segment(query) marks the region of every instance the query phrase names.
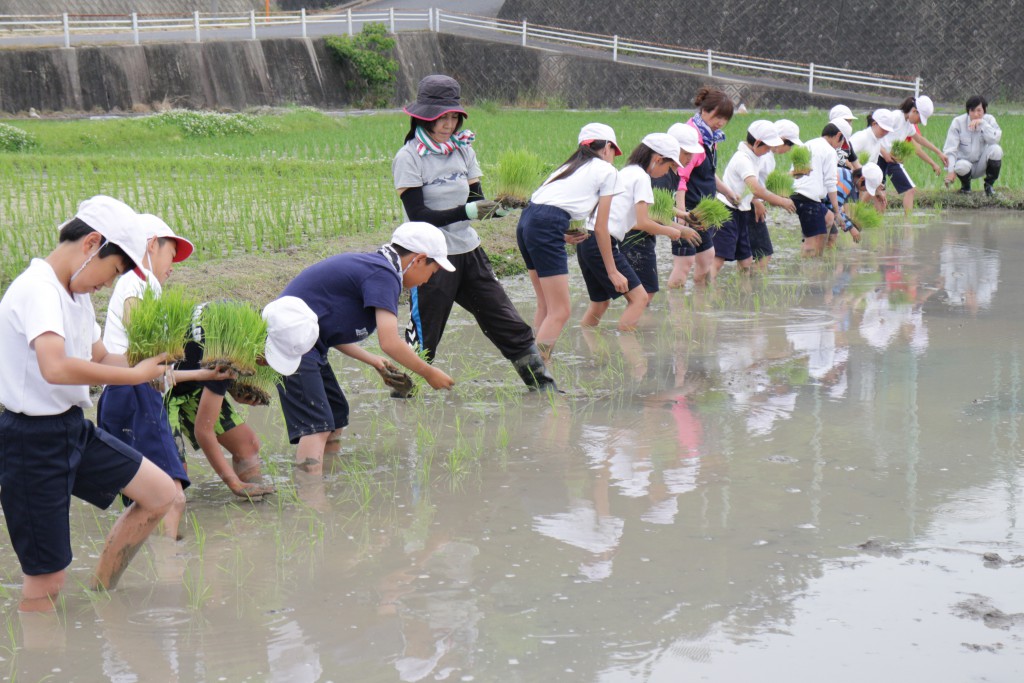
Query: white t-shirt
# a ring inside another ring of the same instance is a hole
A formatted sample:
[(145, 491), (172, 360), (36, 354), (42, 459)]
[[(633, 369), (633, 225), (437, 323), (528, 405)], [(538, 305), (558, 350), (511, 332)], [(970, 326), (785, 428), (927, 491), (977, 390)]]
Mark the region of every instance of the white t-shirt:
[[(618, 179), (622, 186), (623, 191), (613, 197), (610, 209), (608, 224), (609, 234), (614, 238), (620, 241), (624, 239), (626, 232), (634, 227), (637, 222), (636, 207), (637, 202), (644, 202), (650, 205), (654, 203), (653, 189), (650, 176), (640, 166), (633, 164), (626, 167), (618, 172)], [(593, 231), (596, 223), (596, 215), (591, 215), (586, 226), (589, 231)]]
[(33, 259), (28, 268), (12, 282), (0, 303), (0, 402), (9, 410), (32, 416), (59, 415), (74, 406), (86, 408), (92, 405), (87, 385), (56, 385), (46, 382), (42, 377), (33, 343), (42, 333), (53, 332), (64, 338), (66, 356), (91, 361), (93, 344), (100, 340), (100, 331), (89, 294), (71, 295), (58, 280), (51, 266), (44, 259)]
[(766, 186), (768, 176), (775, 170), (776, 166), (775, 153), (769, 153), (759, 157), (758, 181), (762, 186)]
[(805, 146), (811, 151), (811, 170), (809, 174), (796, 179), (793, 184), (794, 192), (816, 201), (825, 200), (830, 192), (835, 192), (837, 188), (837, 162), (836, 151), (824, 137), (819, 137), (808, 141)]
[(624, 190), (618, 178), (618, 173), (614, 166), (602, 159), (595, 158), (580, 167), (570, 177), (551, 182), (547, 182), (562, 172), (564, 166), (557, 169), (540, 188), (535, 191), (531, 197), (531, 202), (553, 206), (563, 209), (569, 214), (571, 220), (586, 220), (594, 210), (600, 197), (619, 194)]
[[(734, 206), (719, 192), (717, 198), (731, 208), (746, 211), (750, 209), (753, 196), (752, 192), (745, 182), (748, 177), (758, 177), (761, 163), (760, 159), (746, 142), (742, 142), (728, 163), (721, 180), (737, 195), (741, 198), (738, 206)], [(764, 156), (772, 156), (770, 152)]]
[(894, 142), (908, 139), (917, 134), (916, 126), (908, 121), (902, 110), (897, 109), (890, 112), (890, 119), (895, 125), (894, 130), (882, 138), (881, 146), (888, 152)]
[[(106, 319), (103, 331), (103, 344), (110, 353), (126, 354), (128, 346), (128, 340), (123, 321), (124, 307), (126, 300), (134, 298), (139, 299), (143, 298), (147, 283), (132, 270), (118, 278), (109, 301)], [(162, 289), (157, 278), (150, 273), (148, 281), (157, 296), (161, 295)]]
[(862, 164), (871, 162), (877, 163), (882, 142), (882, 138), (877, 138), (870, 126), (853, 134), (850, 139), (850, 144), (857, 155), (859, 160)]

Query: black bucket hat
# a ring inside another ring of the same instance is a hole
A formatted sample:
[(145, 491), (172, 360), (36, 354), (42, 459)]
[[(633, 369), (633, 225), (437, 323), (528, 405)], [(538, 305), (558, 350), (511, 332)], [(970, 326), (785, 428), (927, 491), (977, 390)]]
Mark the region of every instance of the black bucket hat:
[(404, 106), (403, 111), (416, 118), (428, 121), (433, 121), (450, 112), (456, 112), (468, 117), (460, 102), (461, 89), (459, 83), (453, 78), (443, 75), (428, 75), (419, 82), (416, 102)]

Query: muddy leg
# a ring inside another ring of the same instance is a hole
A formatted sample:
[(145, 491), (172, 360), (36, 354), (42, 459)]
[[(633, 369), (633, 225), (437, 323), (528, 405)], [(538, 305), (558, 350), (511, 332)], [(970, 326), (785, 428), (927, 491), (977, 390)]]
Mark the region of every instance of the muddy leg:
[(141, 545), (170, 508), (179, 494), (172, 479), (151, 461), (144, 459), (137, 474), (122, 491), (134, 501), (121, 515), (108, 534), (93, 577), (90, 581), (90, 589), (113, 589)]

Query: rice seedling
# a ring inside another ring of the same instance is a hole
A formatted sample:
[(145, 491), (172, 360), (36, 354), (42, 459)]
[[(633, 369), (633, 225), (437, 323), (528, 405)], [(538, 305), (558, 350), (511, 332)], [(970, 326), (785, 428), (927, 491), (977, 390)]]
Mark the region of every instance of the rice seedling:
[(914, 143), (906, 140), (898, 140), (893, 142), (890, 150), (890, 154), (897, 163), (902, 163), (915, 152)]
[(508, 150), (501, 154), (497, 161), (497, 176), (495, 200), (507, 209), (525, 208), (533, 191), (540, 185), (544, 178), (543, 174), (544, 168), (542, 161), (535, 153), (522, 149)]
[(282, 376), (269, 366), (257, 364), (254, 375), (248, 376), (243, 376), (236, 379), (230, 387), (229, 392), (234, 399), (242, 403), (253, 405), (266, 406), (270, 404), (272, 395), (276, 392), (276, 388), (282, 381)]
[(855, 225), (859, 230), (874, 229), (882, 226), (882, 217), (878, 212), (874, 206), (865, 202), (848, 202), (844, 207), (845, 214)]
[(806, 146), (798, 145), (791, 149), (790, 156), (792, 164), (792, 172), (795, 176), (806, 175), (811, 171), (811, 155), (810, 151)]
[(671, 225), (675, 219), (675, 198), (672, 192), (661, 188), (655, 188), (653, 192), (654, 194), (654, 201), (649, 211), (650, 217), (655, 221), (663, 225)]
[(230, 366), (241, 376), (253, 376), (257, 370), (257, 358), (263, 354), (267, 336), (267, 326), (260, 313), (251, 304), (227, 301), (206, 303), (201, 309), (200, 322), (203, 331), (204, 367)]
[(771, 192), (780, 196), (787, 197), (792, 194), (793, 182), (793, 177), (788, 173), (777, 168), (767, 175), (765, 183), (766, 188)]
[(721, 227), (725, 222), (731, 219), (732, 214), (729, 208), (722, 202), (714, 197), (705, 197), (697, 204), (691, 212), (704, 229)]
[(180, 288), (168, 288), (158, 297), (152, 288), (147, 287), (142, 298), (128, 309), (125, 315), (124, 324), (128, 340), (127, 360), (131, 366), (143, 360), (165, 352), (169, 363), (183, 360), (187, 333), (191, 324), (196, 301)]

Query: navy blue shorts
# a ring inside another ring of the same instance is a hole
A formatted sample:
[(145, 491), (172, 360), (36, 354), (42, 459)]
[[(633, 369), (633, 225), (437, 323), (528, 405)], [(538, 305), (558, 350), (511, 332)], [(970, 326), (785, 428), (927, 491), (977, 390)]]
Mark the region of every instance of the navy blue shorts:
[(108, 508), (121, 490), (131, 482), (138, 472), (143, 458), (141, 454), (84, 419), (82, 409), (75, 407), (60, 415), (34, 417), (8, 411), (0, 413), (0, 498), (10, 537), (24, 573), (31, 576), (57, 572), (66, 568), (72, 560), (69, 517), (71, 495), (102, 509)]
[(716, 258), (721, 258), (726, 261), (743, 261), (752, 257), (749, 235), (749, 225), (753, 220), (753, 210), (741, 211), (737, 209), (730, 209), (733, 217), (721, 226), (713, 235), (713, 241)]
[(794, 194), (790, 197), (796, 206), (796, 212), (800, 222), (802, 234), (806, 238), (827, 234), (827, 230), (825, 218), (829, 209), (820, 201), (811, 199), (801, 194)]
[(878, 163), (883, 172), (883, 177), (882, 186), (884, 186), (886, 179), (891, 180), (894, 187), (898, 194), (902, 194), (915, 187), (915, 185), (907, 173), (902, 164), (896, 163), (889, 163), (880, 157)]
[(773, 247), (767, 224), (765, 220), (753, 220), (750, 225), (749, 233), (750, 237), (750, 245), (751, 251), (755, 260), (759, 260), (773, 254)]
[(554, 206), (530, 203), (522, 212), (517, 225), (516, 236), (518, 246), (528, 270), (535, 270), (539, 277), (545, 277), (568, 274), (568, 258), (566, 250), (565, 234), (569, 228), (570, 215), (564, 210)]
[[(589, 297), (592, 302), (602, 302), (614, 299), (624, 295), (615, 289), (608, 276), (595, 236), (591, 237), (577, 245), (576, 255), (584, 278)], [(619, 251), (618, 240), (612, 239), (612, 248), (616, 268), (628, 281), (628, 290), (640, 287), (642, 283), (624, 255)]]
[(282, 383), (277, 387), (291, 445), (297, 444), (301, 437), (319, 433), (329, 432), (346, 427), (349, 423), (349, 406), (346, 398), (329, 363), (321, 360), (319, 352), (313, 350), (302, 357), (298, 370), (294, 374), (284, 377)]
[(183, 489), (190, 485), (183, 454), (179, 451), (172, 432), (162, 395), (148, 384), (133, 385), (112, 385), (105, 388), (97, 404), (97, 426), (124, 443), (141, 452), (172, 478), (181, 482)]
[(657, 268), (656, 245), (656, 236), (639, 230), (631, 230), (626, 233), (624, 240), (620, 246), (620, 250), (638, 277), (646, 292), (652, 294), (659, 291), (659, 280)]

